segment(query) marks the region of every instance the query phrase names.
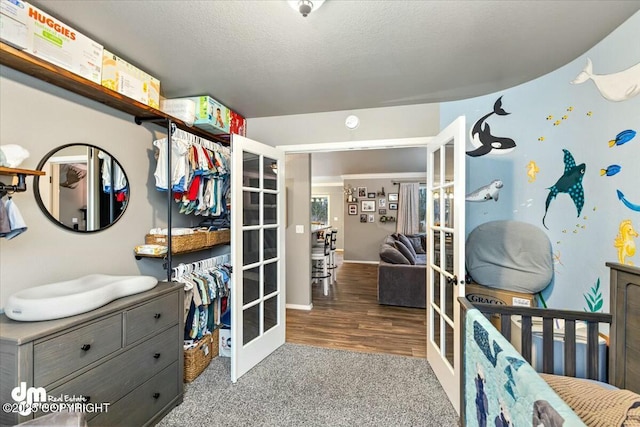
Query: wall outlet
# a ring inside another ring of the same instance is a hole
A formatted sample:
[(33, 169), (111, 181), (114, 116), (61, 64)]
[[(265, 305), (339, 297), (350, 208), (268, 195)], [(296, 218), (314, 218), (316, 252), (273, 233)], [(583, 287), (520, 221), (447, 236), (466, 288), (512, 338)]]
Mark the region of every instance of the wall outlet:
[(304, 225), (296, 225), (296, 233), (299, 234), (304, 234)]
[(334, 221), (338, 221), (338, 217), (334, 217)]
[(73, 224), (77, 224), (78, 222), (78, 218), (74, 218), (76, 217), (72, 218), (72, 222)]

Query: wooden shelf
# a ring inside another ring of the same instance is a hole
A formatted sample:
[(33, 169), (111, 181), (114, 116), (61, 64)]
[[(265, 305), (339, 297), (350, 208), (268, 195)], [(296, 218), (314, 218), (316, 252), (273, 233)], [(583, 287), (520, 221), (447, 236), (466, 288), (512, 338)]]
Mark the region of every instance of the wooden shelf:
[(40, 176), (46, 175), (44, 171), (34, 170), (22, 169), (16, 168), (0, 167), (0, 175), (19, 175), (19, 174), (35, 176), (35, 175)]
[[(173, 256), (178, 255), (198, 252), (205, 251), (221, 245), (229, 244), (231, 242), (229, 241), (222, 242), (195, 249), (184, 250), (178, 251), (173, 251), (172, 254)], [(157, 255), (147, 254), (135, 254), (135, 258), (139, 260), (139, 259), (144, 258), (158, 258), (160, 259), (167, 258), (167, 253)]]
[(55, 65), (4, 43), (0, 42), (0, 64), (4, 65), (80, 95), (137, 117), (149, 119), (155, 118), (170, 119), (181, 129), (201, 137), (228, 145), (231, 135), (215, 135), (196, 127), (190, 127), (184, 122), (161, 111), (141, 103)]

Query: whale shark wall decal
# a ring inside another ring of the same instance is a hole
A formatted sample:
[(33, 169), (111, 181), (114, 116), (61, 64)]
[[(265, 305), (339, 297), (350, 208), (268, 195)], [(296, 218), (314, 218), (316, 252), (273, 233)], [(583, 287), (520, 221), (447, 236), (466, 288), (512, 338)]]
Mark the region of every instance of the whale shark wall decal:
[(640, 63), (620, 72), (610, 74), (602, 75), (593, 74), (593, 65), (591, 60), (587, 57), (587, 63), (584, 68), (570, 84), (581, 84), (591, 79), (600, 93), (605, 99), (615, 102), (625, 101), (634, 97), (640, 93)]
[(485, 155), (495, 150), (501, 150), (502, 154), (506, 154), (516, 147), (516, 143), (513, 139), (505, 137), (492, 136), (490, 127), (486, 120), (493, 115), (503, 116), (511, 114), (502, 109), (502, 97), (499, 97), (494, 104), (492, 112), (488, 113), (479, 119), (473, 126), (470, 133), (470, 142), (476, 148), (465, 153), (472, 157), (477, 157)]

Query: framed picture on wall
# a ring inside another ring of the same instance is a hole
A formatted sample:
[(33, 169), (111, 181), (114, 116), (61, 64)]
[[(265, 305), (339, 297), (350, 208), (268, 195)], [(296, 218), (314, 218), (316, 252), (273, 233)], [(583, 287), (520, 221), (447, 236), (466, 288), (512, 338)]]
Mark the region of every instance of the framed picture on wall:
[(361, 201), (361, 211), (364, 212), (375, 212), (375, 201), (373, 200), (363, 200), (365, 201)]
[(368, 222), (372, 223), (375, 222), (375, 218), (373, 214), (369, 214), (368, 217)]
[(396, 210), (398, 209), (397, 204), (398, 203), (389, 203), (389, 209), (392, 210)]
[(360, 222), (362, 223), (366, 223), (367, 221), (367, 214), (361, 214), (360, 217)]
[(376, 197), (376, 193), (374, 192), (369, 192), (371, 193), (367, 193), (367, 198), (372, 198), (372, 199)]
[(389, 202), (397, 202), (398, 200), (398, 193), (390, 193), (389, 192), (388, 197)]
[(378, 209), (378, 213), (381, 215), (386, 215), (387, 211), (386, 209)]
[(357, 187), (357, 194), (359, 198), (366, 198), (367, 196), (367, 188), (365, 187)]
[(386, 199), (382, 198), (381, 197), (378, 201), (378, 207), (381, 208), (385, 208), (386, 206)]
[(356, 204), (349, 204), (348, 207), (348, 214), (351, 215), (357, 215), (358, 211), (358, 205)]

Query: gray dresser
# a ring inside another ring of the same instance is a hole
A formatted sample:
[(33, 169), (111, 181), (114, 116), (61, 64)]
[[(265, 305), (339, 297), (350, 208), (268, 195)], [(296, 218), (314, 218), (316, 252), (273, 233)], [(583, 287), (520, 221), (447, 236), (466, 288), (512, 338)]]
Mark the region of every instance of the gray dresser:
[[(69, 318), (38, 322), (15, 322), (3, 314), (0, 319), (0, 404), (12, 403), (11, 391), (23, 381), (27, 387), (44, 387), (49, 401), (61, 398), (69, 402), (88, 403), (85, 407), (89, 426), (136, 426), (153, 425), (183, 400), (183, 286), (161, 281), (153, 290), (118, 299), (96, 310)], [(41, 415), (41, 412), (24, 416), (0, 411), (0, 425), (13, 425)]]

